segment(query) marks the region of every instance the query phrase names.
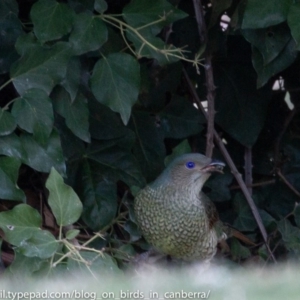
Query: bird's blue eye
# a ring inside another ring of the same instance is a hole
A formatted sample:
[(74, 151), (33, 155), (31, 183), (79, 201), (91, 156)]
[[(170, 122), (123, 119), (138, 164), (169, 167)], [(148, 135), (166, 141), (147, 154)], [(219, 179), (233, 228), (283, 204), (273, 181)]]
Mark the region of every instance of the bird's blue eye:
[(191, 169), (195, 167), (195, 163), (191, 161), (186, 163), (186, 167), (189, 169)]

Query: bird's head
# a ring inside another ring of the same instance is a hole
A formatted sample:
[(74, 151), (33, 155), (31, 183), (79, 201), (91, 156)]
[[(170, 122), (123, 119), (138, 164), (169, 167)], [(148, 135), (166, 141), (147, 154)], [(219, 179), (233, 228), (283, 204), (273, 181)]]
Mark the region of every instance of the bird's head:
[(173, 184), (179, 187), (182, 186), (187, 186), (193, 185), (196, 189), (200, 191), (202, 187), (213, 171), (221, 173), (225, 165), (223, 162), (209, 158), (203, 155), (196, 153), (191, 153), (182, 155), (173, 160), (162, 173), (154, 182), (153, 184), (156, 185)]

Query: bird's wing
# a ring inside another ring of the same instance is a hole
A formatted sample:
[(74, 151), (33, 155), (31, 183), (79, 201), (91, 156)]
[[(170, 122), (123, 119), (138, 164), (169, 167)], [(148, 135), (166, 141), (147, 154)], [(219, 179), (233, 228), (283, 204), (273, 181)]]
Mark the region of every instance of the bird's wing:
[(200, 192), (200, 199), (202, 202), (205, 208), (206, 214), (208, 218), (209, 222), (209, 225), (210, 229), (219, 221), (219, 217), (218, 213), (214, 204), (204, 193)]

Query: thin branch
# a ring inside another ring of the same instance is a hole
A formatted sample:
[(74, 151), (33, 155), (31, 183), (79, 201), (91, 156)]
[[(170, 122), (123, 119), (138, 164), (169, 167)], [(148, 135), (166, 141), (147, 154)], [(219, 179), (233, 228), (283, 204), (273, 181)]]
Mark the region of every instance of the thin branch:
[(252, 195), (252, 180), (253, 182), (252, 173), (252, 167), (253, 169), (252, 162), (252, 151), (251, 147), (245, 147), (245, 153), (244, 157), (245, 163), (245, 183), (248, 189), (250, 195)]
[(290, 189), (299, 197), (300, 197), (300, 192), (294, 188), (282, 173), (281, 170), (278, 169), (277, 172), (277, 174)]
[[(249, 188), (253, 188), (262, 186), (271, 184), (275, 184), (276, 182), (276, 180), (274, 179), (270, 180), (256, 183), (250, 185), (246, 185), (248, 189)], [(229, 188), (232, 190), (239, 189), (240, 189), (240, 186), (233, 186)]]
[(212, 154), (214, 146), (213, 140), (214, 134), (214, 121), (215, 111), (214, 107), (215, 91), (216, 87), (215, 87), (214, 83), (211, 54), (207, 46), (208, 39), (207, 38), (207, 30), (204, 18), (204, 14), (202, 6), (201, 0), (193, 0), (194, 7), (195, 13), (201, 45), (202, 44), (206, 45), (205, 56), (205, 74), (206, 78), (207, 98), (208, 104), (207, 131), (206, 152), (206, 156), (212, 157)]
[[(277, 262), (269, 246), (267, 233), (260, 216), (257, 208), (240, 173), (238, 171), (225, 146), (217, 132), (214, 129), (214, 137), (216, 142), (226, 161), (238, 183), (249, 205), (263, 238), (265, 244), (268, 251), (274, 262)], [(203, 107), (194, 86), (191, 81), (185, 69), (183, 67), (183, 73), (188, 84), (191, 93), (198, 106), (201, 110), (206, 118), (208, 117), (206, 112)]]

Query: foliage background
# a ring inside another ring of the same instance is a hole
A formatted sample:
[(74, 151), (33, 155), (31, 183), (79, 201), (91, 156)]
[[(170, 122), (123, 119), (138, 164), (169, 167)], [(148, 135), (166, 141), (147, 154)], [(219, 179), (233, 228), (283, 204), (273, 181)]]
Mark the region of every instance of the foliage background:
[[(269, 252), (263, 241), (257, 222), (230, 169), (226, 168), (225, 175), (212, 178), (206, 186), (206, 191), (217, 205), (221, 219), (247, 235), (256, 245), (246, 245), (233, 238), (229, 240), (227, 252), (222, 255), (237, 263), (253, 262), (268, 263), (272, 252), (276, 260), (298, 259), (300, 247), (300, 210), (298, 206), (300, 186), (299, 94), (300, 0), (225, 0), (202, 1), (205, 12), (204, 42), (199, 34), (193, 1), (168, 0), (107, 0), (71, 0), (65, 1), (43, 0), (0, 0), (0, 99), (1, 103), (0, 126), (0, 226), (2, 230), (2, 265), (7, 274), (17, 274), (21, 269), (29, 274), (41, 274), (70, 269), (79, 265), (111, 272), (124, 268), (132, 256), (149, 248), (137, 230), (132, 211), (133, 194), (162, 171), (169, 156), (191, 151), (205, 153), (207, 128), (205, 116), (193, 104), (199, 105), (188, 83), (192, 82), (201, 101), (206, 100), (209, 87), (206, 72), (210, 68), (214, 76), (215, 128), (229, 152), (227, 157), (216, 145), (213, 156), (228, 162), (229, 154), (238, 170), (244, 177), (268, 235)], [(198, 59), (212, 57), (211, 69), (203, 60)], [(222, 22), (225, 13), (229, 18)]]

